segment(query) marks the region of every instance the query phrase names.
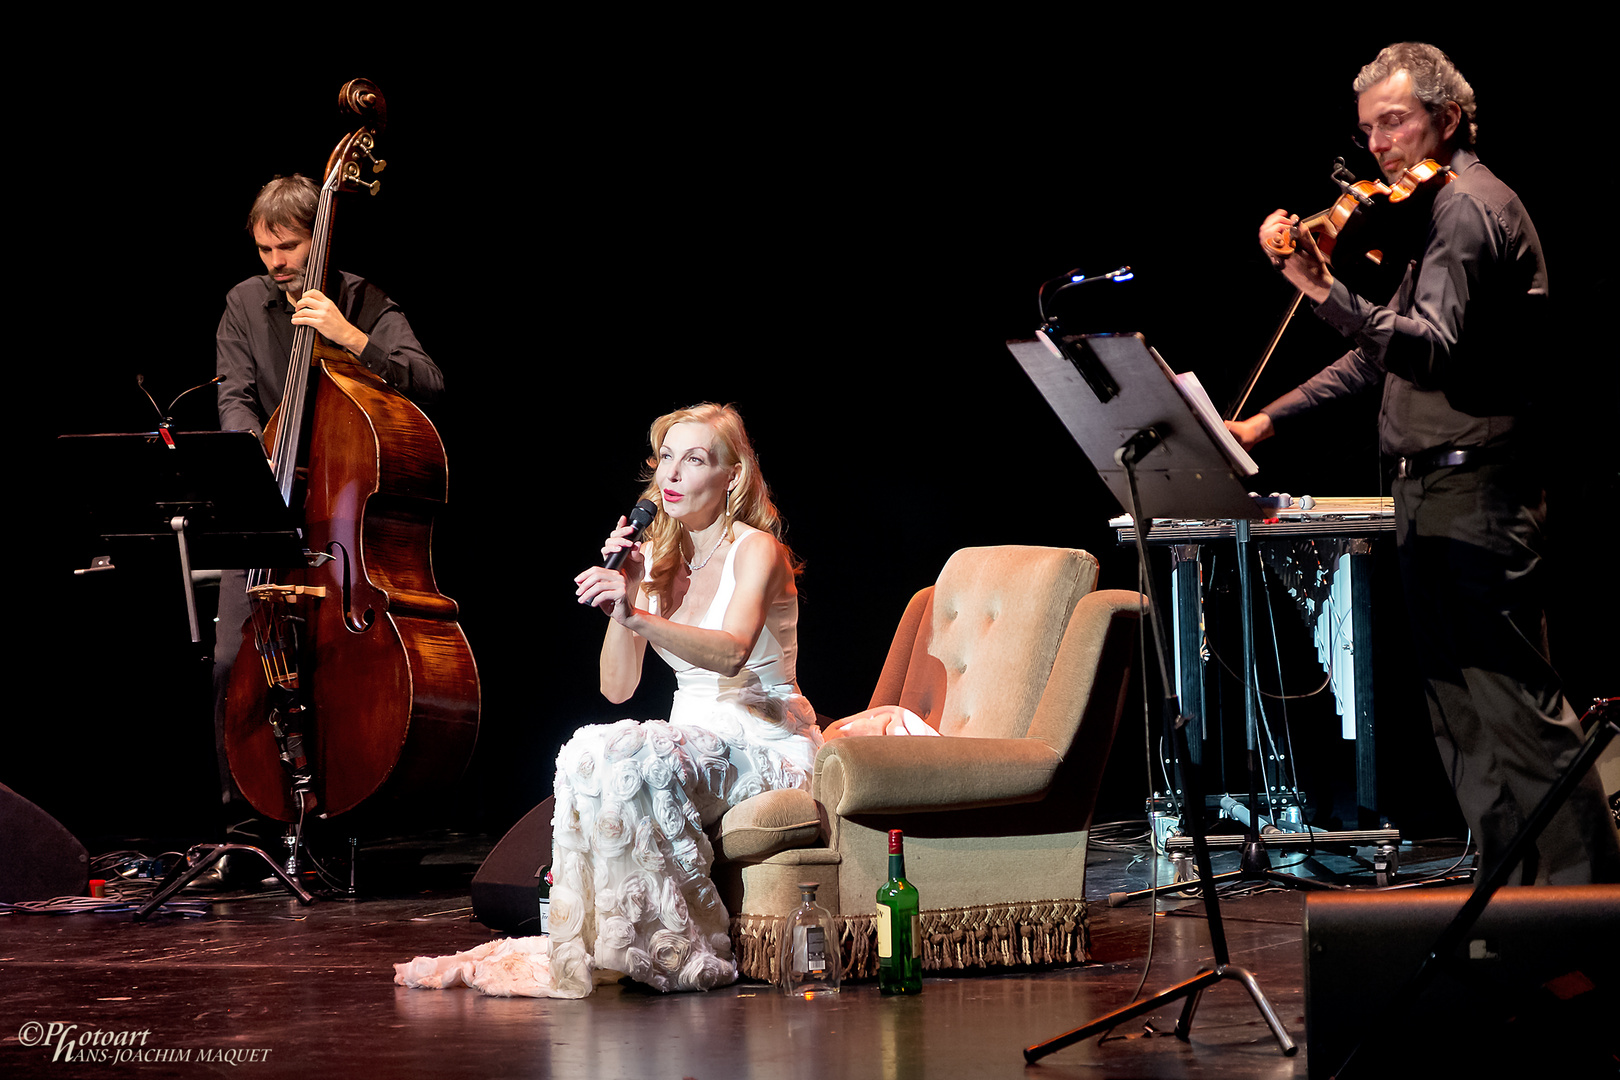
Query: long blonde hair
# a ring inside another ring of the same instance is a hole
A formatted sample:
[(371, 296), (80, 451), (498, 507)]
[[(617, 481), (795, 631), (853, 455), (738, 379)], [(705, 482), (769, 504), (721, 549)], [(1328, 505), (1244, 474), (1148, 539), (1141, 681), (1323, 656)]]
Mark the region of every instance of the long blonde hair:
[[(738, 412), (730, 405), (703, 403), (663, 415), (653, 422), (648, 435), (652, 452), (646, 462), (645, 477), (648, 482), (642, 496), (660, 508), (643, 538), (643, 552), (647, 568), (645, 588), (662, 602), (669, 599), (672, 582), (682, 560), (692, 558), (691, 541), (685, 528), (663, 511), (662, 493), (656, 478), (658, 455), (668, 432), (676, 425), (687, 423), (707, 425), (715, 434), (715, 443), (709, 449), (719, 467), (728, 469), (740, 464), (739, 477), (728, 493), (724, 514), (726, 539), (735, 540), (734, 524), (740, 522), (766, 532), (781, 542), (782, 522), (760, 471), (754, 449)], [(797, 574), (802, 566), (784, 544), (791, 568)]]

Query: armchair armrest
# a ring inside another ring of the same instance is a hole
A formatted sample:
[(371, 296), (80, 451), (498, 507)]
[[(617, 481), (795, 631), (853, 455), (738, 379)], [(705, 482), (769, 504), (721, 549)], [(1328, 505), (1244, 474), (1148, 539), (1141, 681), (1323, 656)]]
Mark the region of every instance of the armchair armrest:
[(818, 802), (840, 817), (861, 814), (954, 810), (1037, 801), (1047, 793), (1062, 757), (1048, 745), (1038, 739), (873, 736), (841, 738), (825, 745), (817, 756), (812, 791)]

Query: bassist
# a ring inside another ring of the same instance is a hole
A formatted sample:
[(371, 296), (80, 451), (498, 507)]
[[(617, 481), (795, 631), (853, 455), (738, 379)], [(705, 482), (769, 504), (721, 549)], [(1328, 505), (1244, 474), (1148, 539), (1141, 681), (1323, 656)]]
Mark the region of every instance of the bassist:
[[(443, 375), (421, 346), (402, 310), (376, 286), (352, 274), (338, 272), (334, 298), (325, 295), (305, 278), (319, 196), (318, 185), (298, 174), (276, 178), (262, 188), (251, 207), (247, 225), (267, 273), (247, 279), (230, 290), (216, 337), (216, 370), (222, 378), (217, 395), (221, 429), (251, 431), (258, 437), (282, 400), (295, 325), (310, 325), (331, 343), (352, 352), (366, 368), (420, 405), (430, 403), (442, 393)], [(226, 693), (241, 641), (238, 630), (249, 616), (245, 571), (226, 571), (221, 583), (214, 663), (215, 727), (222, 801), (230, 805), (240, 799), (223, 750)]]

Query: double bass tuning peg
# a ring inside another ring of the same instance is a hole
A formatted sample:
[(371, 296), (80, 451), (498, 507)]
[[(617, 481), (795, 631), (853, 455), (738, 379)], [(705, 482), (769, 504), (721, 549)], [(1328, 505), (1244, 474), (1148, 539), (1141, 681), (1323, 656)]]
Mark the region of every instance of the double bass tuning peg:
[(380, 189), (380, 181), (364, 182), (360, 177), (360, 168), (357, 162), (350, 161), (343, 167), (343, 179), (345, 183), (349, 183), (359, 187), (367, 188), (373, 196), (377, 195)]
[(380, 173), (386, 169), (386, 160), (375, 157), (372, 153), (375, 144), (374, 139), (369, 133), (362, 133), (357, 140), (357, 144), (366, 158), (372, 162), (374, 173)]

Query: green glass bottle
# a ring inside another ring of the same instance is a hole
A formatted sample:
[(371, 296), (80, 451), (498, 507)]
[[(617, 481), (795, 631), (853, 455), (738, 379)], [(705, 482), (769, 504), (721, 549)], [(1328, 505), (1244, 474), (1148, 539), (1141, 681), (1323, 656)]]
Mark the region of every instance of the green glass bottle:
[(877, 890), (878, 972), (879, 989), (883, 995), (920, 993), (922, 986), (920, 903), (918, 890), (905, 878), (902, 831), (897, 829), (889, 831), (889, 879)]

